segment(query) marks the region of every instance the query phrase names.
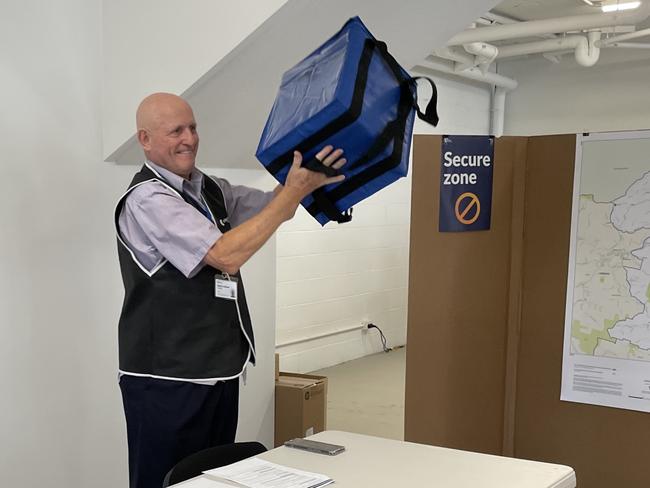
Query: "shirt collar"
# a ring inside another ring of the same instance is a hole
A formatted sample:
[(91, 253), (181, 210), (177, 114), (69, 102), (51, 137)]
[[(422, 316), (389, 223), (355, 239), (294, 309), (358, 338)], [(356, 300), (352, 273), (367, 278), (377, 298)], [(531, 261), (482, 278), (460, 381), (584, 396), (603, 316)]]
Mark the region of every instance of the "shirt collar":
[(160, 166), (149, 160), (145, 162), (179, 193), (188, 193), (197, 200), (201, 201), (200, 198), (203, 182), (203, 173), (194, 167), (190, 175), (190, 181)]

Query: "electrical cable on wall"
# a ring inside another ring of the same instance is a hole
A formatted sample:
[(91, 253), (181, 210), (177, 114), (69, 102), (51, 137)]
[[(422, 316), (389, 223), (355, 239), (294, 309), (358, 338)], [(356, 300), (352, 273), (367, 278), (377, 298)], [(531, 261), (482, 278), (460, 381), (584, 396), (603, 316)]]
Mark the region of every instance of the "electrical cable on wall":
[(372, 323), (369, 323), (367, 326), (368, 330), (373, 328), (377, 329), (380, 335), (380, 339), (382, 343), (383, 351), (387, 353), (388, 352), (392, 350), (392, 348), (387, 347), (387, 340), (384, 334), (379, 327)]

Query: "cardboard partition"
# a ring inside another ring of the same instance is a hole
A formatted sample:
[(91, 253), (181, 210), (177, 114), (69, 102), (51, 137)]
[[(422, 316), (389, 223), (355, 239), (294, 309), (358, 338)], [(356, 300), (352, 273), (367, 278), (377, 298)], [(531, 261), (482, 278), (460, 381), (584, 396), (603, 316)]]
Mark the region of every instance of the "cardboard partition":
[(491, 228), (487, 231), (447, 233), (438, 233), (441, 154), (441, 137), (419, 135), (414, 138), (407, 347), (405, 417), (405, 440), (501, 455), (503, 442), (506, 353), (509, 312), (513, 222), (520, 222), (518, 216), (523, 210), (520, 205), (513, 208), (515, 169), (525, 158), (525, 138), (503, 137), (495, 142)]
[(576, 137), (572, 135), (531, 137), (529, 141), (526, 186), (526, 214), (524, 250), (521, 327), (517, 368), (515, 442), (515, 456), (569, 465), (575, 469), (579, 487), (592, 488), (624, 487), (629, 488), (646, 488), (650, 486), (650, 468), (648, 464), (650, 449), (650, 414), (614, 408), (560, 401), (561, 375), (573, 184)]
[(495, 149), (492, 228), (487, 232), (442, 234), (437, 232), (441, 143), (439, 136), (416, 136), (414, 140), (407, 368), (406, 373), (405, 440), (568, 465), (575, 469), (579, 487), (593, 488), (627, 487), (646, 488), (650, 486), (648, 455), (650, 443), (650, 418), (648, 413), (560, 401), (561, 372), (576, 136), (572, 135), (498, 138)]

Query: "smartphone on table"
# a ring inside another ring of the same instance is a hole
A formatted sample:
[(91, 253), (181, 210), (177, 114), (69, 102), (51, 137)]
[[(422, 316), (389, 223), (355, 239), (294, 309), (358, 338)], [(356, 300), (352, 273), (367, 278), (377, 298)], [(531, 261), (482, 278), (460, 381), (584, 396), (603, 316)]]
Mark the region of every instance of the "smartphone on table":
[(284, 443), (285, 446), (289, 447), (327, 455), (336, 455), (346, 450), (345, 447), (341, 445), (332, 444), (311, 440), (299, 438), (295, 438)]

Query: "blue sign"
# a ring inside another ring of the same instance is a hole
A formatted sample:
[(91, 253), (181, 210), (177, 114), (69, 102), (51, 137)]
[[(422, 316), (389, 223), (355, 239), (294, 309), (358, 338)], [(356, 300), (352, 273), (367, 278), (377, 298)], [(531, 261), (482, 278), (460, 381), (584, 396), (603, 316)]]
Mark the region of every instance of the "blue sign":
[(443, 136), (441, 162), (439, 232), (450, 232), (486, 230), (490, 229), (494, 154), (494, 138), (490, 136)]

